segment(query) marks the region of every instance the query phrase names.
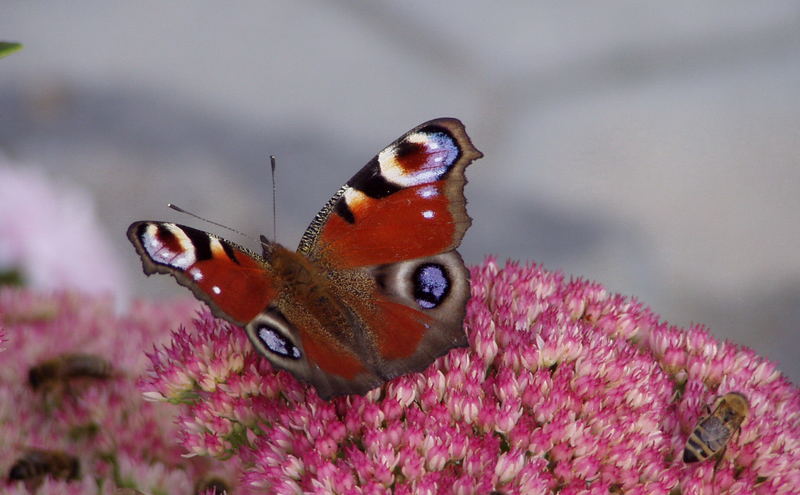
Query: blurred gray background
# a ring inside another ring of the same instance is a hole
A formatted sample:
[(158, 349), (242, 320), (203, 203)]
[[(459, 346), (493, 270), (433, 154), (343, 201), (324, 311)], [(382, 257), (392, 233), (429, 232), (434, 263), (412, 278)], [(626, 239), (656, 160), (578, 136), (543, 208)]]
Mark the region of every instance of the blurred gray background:
[(706, 323), (716, 336), (745, 344), (777, 362), (796, 384), (800, 381), (800, 135), (800, 3), (795, 0), (764, 2), (508, 2), (500, 6), (481, 1), (440, 2), (148, 1), (121, 3), (96, 0), (79, 2), (4, 2), (0, 19), (0, 39), (24, 42), (25, 50), (0, 61), (0, 151), (13, 160), (46, 168), (56, 180), (82, 187), (94, 197), (102, 225), (114, 245), (135, 294), (186, 293), (167, 277), (145, 278), (123, 231), (135, 219), (169, 219), (217, 230), (166, 209), (168, 201), (249, 233), (273, 232), (268, 155), (278, 156), (278, 234), (280, 242), (294, 247), (308, 222), (334, 191), (381, 148), (418, 123), (441, 115), (461, 118), (484, 158), (469, 169), (469, 211), (475, 222), (460, 249), (470, 263), (479, 263), (485, 254), (539, 262), (552, 269), (600, 281), (612, 290), (637, 297), (674, 324)]

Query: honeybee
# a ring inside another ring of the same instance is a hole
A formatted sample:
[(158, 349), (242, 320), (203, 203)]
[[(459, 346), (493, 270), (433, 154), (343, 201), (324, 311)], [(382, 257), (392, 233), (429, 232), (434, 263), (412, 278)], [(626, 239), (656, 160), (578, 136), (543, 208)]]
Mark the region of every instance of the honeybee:
[(80, 478), (80, 464), (77, 458), (64, 452), (35, 449), (29, 450), (12, 465), (8, 475), (8, 481), (24, 481), (30, 488), (34, 488), (41, 484), (45, 477), (49, 476), (55, 479), (76, 480)]
[(683, 454), (683, 462), (688, 463), (704, 461), (713, 456), (718, 456), (717, 463), (721, 460), (728, 443), (734, 434), (739, 432), (742, 424), (749, 415), (749, 404), (745, 396), (737, 392), (731, 392), (720, 397), (715, 401), (713, 410), (709, 410), (708, 414), (702, 418), (689, 436)]
[(62, 354), (30, 368), (28, 375), (29, 384), (33, 390), (50, 389), (61, 383), (67, 384), (73, 380), (84, 379), (109, 379), (112, 375), (112, 366), (108, 361), (96, 355), (77, 353), (73, 354)]

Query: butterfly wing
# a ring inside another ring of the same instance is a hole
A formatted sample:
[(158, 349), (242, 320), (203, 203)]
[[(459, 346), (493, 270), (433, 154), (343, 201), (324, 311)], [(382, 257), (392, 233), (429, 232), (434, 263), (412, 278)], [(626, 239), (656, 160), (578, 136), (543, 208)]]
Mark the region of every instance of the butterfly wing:
[[(471, 221), (467, 214), (464, 194), (465, 168), (482, 154), (473, 146), (460, 121), (453, 119), (436, 119), (417, 126), (384, 149), (343, 186), (317, 215), (302, 238), (298, 251), (325, 270), (332, 280), (360, 280), (360, 283), (334, 284), (337, 296), (350, 311), (353, 325), (361, 333), (353, 338), (362, 348), (359, 353), (365, 365), (382, 381), (404, 374), (425, 369), (436, 358), (454, 347), (467, 345), (463, 324), (466, 302), (470, 293), (468, 272), (459, 254), (455, 251)], [(336, 381), (331, 391), (333, 395), (354, 392), (349, 383)]]
[(474, 160), (484, 156), (472, 144), (461, 122), (451, 118), (441, 118), (424, 123), (410, 131), (388, 146), (371, 160), (333, 196), (312, 222), (301, 239), (298, 251), (313, 260), (324, 259), (341, 268), (385, 264), (429, 256), (453, 250), (459, 245), (471, 221), (466, 211), (466, 202), (463, 191), (466, 181), (464, 170)]
[(275, 281), (265, 260), (243, 248), (206, 232), (173, 223), (150, 221), (134, 222), (128, 229), (127, 234), (142, 260), (144, 272), (148, 275), (155, 273), (170, 274), (182, 285), (190, 289), (197, 298), (207, 303), (215, 315), (243, 327), (267, 307), (277, 294)]

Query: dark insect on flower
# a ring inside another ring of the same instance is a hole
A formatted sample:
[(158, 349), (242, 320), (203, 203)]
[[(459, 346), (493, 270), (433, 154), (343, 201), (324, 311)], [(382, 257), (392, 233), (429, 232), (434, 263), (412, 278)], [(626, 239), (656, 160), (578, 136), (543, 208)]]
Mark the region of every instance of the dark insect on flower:
[(33, 390), (45, 390), (63, 383), (67, 384), (73, 380), (86, 379), (101, 380), (111, 378), (113, 369), (110, 363), (98, 355), (74, 353), (76, 354), (63, 354), (31, 367), (28, 374), (28, 382)]
[(34, 489), (40, 485), (45, 477), (49, 476), (55, 479), (70, 480), (76, 480), (80, 478), (80, 464), (77, 458), (62, 451), (30, 449), (11, 466), (8, 476), (8, 481), (24, 481), (30, 489)]
[(230, 487), (225, 481), (218, 477), (209, 477), (211, 478), (204, 479), (198, 482), (195, 487), (195, 495), (204, 495), (212, 493), (217, 495), (230, 494)]
[(718, 456), (717, 462), (722, 459), (726, 448), (732, 436), (740, 431), (742, 424), (749, 414), (749, 404), (744, 395), (736, 392), (731, 392), (720, 397), (716, 400), (713, 409), (708, 411), (707, 415), (702, 418), (689, 436), (683, 454), (683, 462), (690, 463), (706, 460), (711, 457)]

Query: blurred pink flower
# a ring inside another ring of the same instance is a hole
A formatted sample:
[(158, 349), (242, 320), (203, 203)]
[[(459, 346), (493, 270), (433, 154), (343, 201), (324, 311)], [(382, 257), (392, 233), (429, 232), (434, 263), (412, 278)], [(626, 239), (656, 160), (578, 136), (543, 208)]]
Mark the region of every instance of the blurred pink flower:
[(90, 197), (79, 189), (55, 183), (42, 170), (30, 167), (13, 166), (0, 156), (0, 272), (15, 270), (20, 272), (27, 286), (47, 290), (73, 288), (92, 293), (111, 292), (120, 295), (127, 286), (115, 254), (95, 215)]
[[(100, 298), (65, 292), (44, 296), (29, 290), (0, 288), (0, 326), (6, 329), (6, 340), (0, 368), (0, 493), (28, 493), (30, 483), (9, 481), (10, 469), (31, 449), (63, 452), (79, 459), (81, 476), (78, 480), (43, 479), (35, 494), (111, 494), (119, 486), (136, 488), (147, 494), (160, 493), (194, 495), (195, 482), (214, 472), (234, 483), (237, 479), (235, 462), (223, 464), (211, 459), (185, 459), (178, 438), (174, 407), (143, 401), (135, 382), (149, 362), (143, 351), (170, 338), (168, 329), (190, 321), (198, 306), (193, 299), (161, 304), (134, 302), (127, 316), (116, 316), (111, 297)], [(65, 354), (94, 356), (112, 367), (100, 369), (106, 379), (58, 379), (59, 374), (47, 373), (41, 376), (56, 378), (50, 381), (44, 379), (35, 390), (29, 382), (29, 369)]]
[[(716, 341), (700, 327), (683, 330), (668, 325), (636, 301), (608, 293), (602, 286), (581, 280), (569, 280), (536, 266), (499, 265), (492, 258), (472, 270), (472, 294), (465, 323), (471, 347), (451, 351), (423, 372), (400, 377), (363, 396), (340, 397), (328, 403), (284, 371), (276, 371), (253, 351), (243, 332), (203, 312), (189, 327), (175, 331), (171, 344), (159, 347), (151, 356), (152, 368), (139, 384), (147, 399), (179, 403), (178, 435), (188, 454), (229, 459), (241, 465), (242, 490), (246, 493), (410, 493), (486, 494), (495, 489), (508, 494), (536, 493), (583, 494), (690, 494), (713, 493), (791, 494), (800, 492), (800, 393), (771, 363), (740, 346)], [(681, 460), (686, 438), (715, 397), (736, 390), (749, 398), (752, 413), (717, 468), (713, 460), (687, 465)]]

